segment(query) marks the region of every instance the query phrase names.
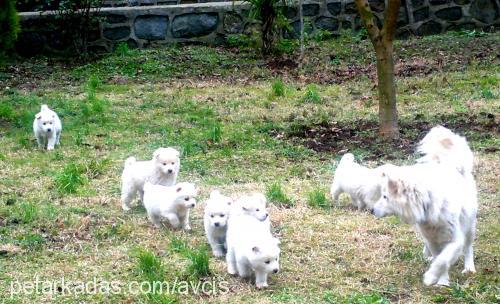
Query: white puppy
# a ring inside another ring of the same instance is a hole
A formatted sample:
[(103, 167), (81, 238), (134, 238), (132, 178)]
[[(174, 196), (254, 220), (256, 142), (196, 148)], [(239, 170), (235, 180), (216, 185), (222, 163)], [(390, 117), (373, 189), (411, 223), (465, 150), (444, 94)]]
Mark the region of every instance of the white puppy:
[(195, 207), (196, 203), (197, 190), (194, 184), (190, 183), (179, 183), (173, 186), (169, 186), (155, 185), (147, 181), (144, 186), (144, 205), (147, 211), (149, 220), (157, 227), (161, 227), (161, 220), (166, 219), (173, 228), (176, 229), (181, 227), (185, 230), (190, 230), (191, 228), (189, 224), (189, 210)]
[(60, 137), (62, 130), (62, 125), (58, 115), (44, 104), (41, 108), (40, 112), (36, 114), (33, 124), (33, 129), (39, 148), (41, 148), (49, 150), (53, 150), (55, 145), (58, 145), (60, 142)]
[(179, 152), (172, 148), (158, 148), (153, 154), (152, 160), (146, 161), (137, 161), (134, 157), (130, 157), (126, 160), (122, 176), (121, 199), (123, 211), (129, 210), (131, 202), (135, 198), (137, 193), (139, 193), (141, 202), (143, 199), (143, 189), (145, 182), (166, 186), (170, 186), (175, 185), (180, 166)]
[(338, 198), (341, 193), (348, 193), (354, 205), (360, 210), (366, 208), (371, 210), (380, 197), (380, 173), (381, 167), (373, 169), (364, 167), (355, 162), (354, 155), (350, 153), (346, 153), (342, 157), (336, 170), (334, 176), (330, 191), (334, 202), (338, 202)]
[(279, 256), (280, 252), (278, 239), (272, 236), (269, 228), (269, 224), (256, 218), (255, 216), (242, 213), (237, 214), (231, 214), (228, 222), (227, 241), (227, 250), (226, 260), (228, 273), (233, 275), (237, 273), (243, 278), (250, 278), (251, 274), (255, 274), (255, 280), (257, 288), (263, 288), (268, 286), (267, 280), (268, 274), (279, 272)]
[(223, 195), (218, 191), (216, 190), (211, 192), (210, 197), (206, 202), (204, 213), (204, 226), (206, 235), (214, 256), (217, 257), (223, 257), (227, 248), (226, 241), (227, 223), (231, 206), (233, 204), (233, 200), (229, 197)]
[(243, 214), (252, 216), (270, 226), (269, 214), (266, 207), (267, 200), (264, 194), (260, 193), (255, 193), (251, 195), (245, 195), (239, 198), (233, 205), (230, 212), (231, 216), (235, 215), (239, 215)]
[(419, 143), (417, 150), (420, 153), (425, 155), (417, 161), (420, 162), (434, 162), (442, 164), (447, 164), (455, 167), (463, 175), (468, 174), (472, 174), (473, 166), (473, 154), (465, 138), (454, 133), (450, 130), (442, 126), (436, 126), (429, 131), (426, 135)]
[(465, 266), (463, 272), (475, 272), (472, 244), (475, 236), (477, 205), (477, 192), (475, 182), (472, 175), (463, 176), (455, 167), (445, 164), (427, 163), (404, 167), (390, 167), (385, 170), (381, 183), (381, 199), (374, 205), (373, 214), (378, 217), (394, 214), (400, 217), (406, 222), (415, 226), (424, 240), (424, 253), (432, 255), (432, 262), (424, 277), (424, 285), (449, 285), (448, 271), (450, 266), (454, 264), (463, 251), (465, 255)]

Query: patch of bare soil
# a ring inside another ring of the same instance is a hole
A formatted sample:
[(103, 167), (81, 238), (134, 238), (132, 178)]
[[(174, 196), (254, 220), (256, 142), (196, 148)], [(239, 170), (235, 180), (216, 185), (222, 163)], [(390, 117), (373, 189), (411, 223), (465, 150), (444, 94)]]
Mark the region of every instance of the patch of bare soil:
[[(441, 115), (431, 122), (423, 119), (417, 115), (412, 121), (401, 121), (400, 126), (400, 138), (389, 142), (383, 141), (378, 135), (378, 123), (373, 121), (360, 121), (353, 125), (343, 125), (339, 123), (311, 125), (295, 125), (284, 131), (270, 130), (271, 135), (288, 140), (296, 144), (301, 144), (317, 152), (325, 153), (344, 153), (348, 151), (362, 150), (366, 153), (366, 160), (393, 159), (406, 155), (410, 155), (414, 153), (416, 145), (433, 126), (440, 124), (466, 136), (469, 141), (479, 141), (500, 136), (499, 115), (483, 112), (478, 114), (465, 114)], [(498, 152), (498, 147), (485, 147), (484, 152)]]

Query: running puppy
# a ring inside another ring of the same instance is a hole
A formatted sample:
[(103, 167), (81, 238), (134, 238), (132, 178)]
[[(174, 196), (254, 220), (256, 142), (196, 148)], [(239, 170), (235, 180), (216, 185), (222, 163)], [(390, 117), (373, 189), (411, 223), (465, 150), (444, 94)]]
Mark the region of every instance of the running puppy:
[(354, 155), (350, 153), (345, 153), (342, 158), (336, 170), (334, 176), (330, 191), (334, 202), (338, 202), (338, 198), (341, 193), (347, 193), (351, 198), (352, 202), (359, 210), (364, 209), (372, 209), (374, 205), (380, 197), (380, 168), (372, 169), (362, 166), (355, 162)]
[(170, 148), (160, 148), (154, 151), (152, 160), (146, 161), (137, 161), (135, 157), (131, 157), (127, 158), (122, 175), (121, 200), (123, 210), (127, 211), (131, 208), (131, 203), (138, 193), (141, 201), (143, 201), (144, 190), (143, 189), (145, 182), (166, 186), (170, 186), (175, 185), (180, 167), (179, 153), (176, 149)]
[(229, 197), (223, 195), (218, 191), (216, 190), (211, 192), (210, 197), (206, 202), (204, 213), (204, 226), (206, 235), (214, 256), (217, 257), (221, 257), (225, 255), (227, 248), (226, 240), (227, 224), (230, 210), (233, 200)]
[(48, 106), (44, 104), (41, 108), (40, 112), (36, 114), (33, 124), (33, 129), (36, 140), (39, 148), (46, 149), (49, 151), (54, 149), (55, 145), (60, 145), (60, 137), (62, 130), (62, 125), (57, 113), (48, 108)]
[(144, 205), (147, 211), (149, 220), (158, 228), (161, 227), (161, 221), (166, 220), (175, 229), (181, 228), (185, 230), (191, 230), (189, 222), (189, 210), (195, 207), (196, 203), (197, 190), (194, 184), (190, 183), (181, 183), (171, 186), (154, 185), (147, 181), (144, 187)]

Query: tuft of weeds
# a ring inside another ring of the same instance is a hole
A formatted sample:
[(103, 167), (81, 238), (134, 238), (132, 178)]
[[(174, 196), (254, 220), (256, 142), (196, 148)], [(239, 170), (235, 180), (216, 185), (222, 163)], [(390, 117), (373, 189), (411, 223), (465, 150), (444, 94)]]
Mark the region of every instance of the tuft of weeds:
[(306, 86), (306, 91), (304, 95), (301, 99), (302, 104), (303, 103), (311, 103), (318, 104), (322, 103), (323, 100), (318, 91), (318, 87), (314, 84), (310, 84)]
[(105, 115), (107, 111), (108, 113), (109, 103), (107, 100), (97, 97), (97, 90), (100, 86), (101, 82), (97, 76), (91, 75), (87, 81), (85, 90), (86, 94), (86, 98), (80, 102), (80, 109), (84, 120), (91, 122), (95, 122), (104, 123), (106, 119)]
[(43, 245), (46, 241), (44, 237), (41, 235), (36, 233), (28, 232), (25, 234), (21, 235), (16, 238), (16, 244), (20, 246), (25, 249), (32, 250), (39, 250)]
[(194, 249), (187, 248), (184, 254), (189, 261), (187, 268), (187, 276), (192, 279), (198, 279), (209, 276), (211, 272), (210, 273), (209, 260), (209, 252), (206, 245), (203, 245)]
[(266, 196), (269, 201), (275, 203), (279, 204), (283, 206), (293, 206), (293, 201), (287, 196), (282, 188), (282, 187), (281, 183), (277, 182), (273, 182), (275, 183), (271, 183), (266, 186)]
[(218, 143), (222, 141), (222, 126), (220, 122), (216, 121), (214, 122), (210, 122), (207, 127), (208, 127), (208, 133), (207, 135), (209, 143)]
[(85, 171), (80, 164), (73, 163), (68, 163), (62, 171), (55, 175), (54, 179), (54, 183), (55, 187), (59, 193), (67, 194), (72, 193), (76, 193), (77, 189), (81, 186), (85, 184), (86, 180), (84, 175)]
[(348, 297), (343, 297), (334, 293), (334, 292), (329, 291), (324, 294), (323, 299), (327, 303), (336, 304), (340, 303), (351, 304), (390, 304), (389, 300), (377, 293), (363, 294), (359, 293), (355, 293)]
[(85, 164), (85, 172), (86, 176), (90, 179), (93, 179), (98, 177), (102, 175), (109, 167), (111, 163), (109, 159), (103, 159), (95, 160), (97, 159), (92, 159), (91, 161)]
[(188, 247), (186, 243), (181, 239), (175, 236), (174, 235), (171, 239), (169, 246), (170, 250), (173, 252), (183, 254), (188, 250)]
[(143, 249), (136, 249), (137, 263), (137, 269), (139, 273), (142, 277), (150, 282), (160, 281), (164, 280), (165, 273), (165, 269), (160, 258), (150, 251)]
[(317, 208), (328, 208), (330, 205), (329, 201), (325, 192), (321, 189), (315, 189), (307, 193), (307, 202), (309, 206)]
[(14, 111), (11, 105), (4, 103), (0, 103), (0, 120), (9, 121), (9, 122), (13, 120), (15, 116)]
[(279, 77), (272, 82), (271, 89), (271, 96), (274, 97), (281, 97), (285, 95), (285, 85), (281, 79)]

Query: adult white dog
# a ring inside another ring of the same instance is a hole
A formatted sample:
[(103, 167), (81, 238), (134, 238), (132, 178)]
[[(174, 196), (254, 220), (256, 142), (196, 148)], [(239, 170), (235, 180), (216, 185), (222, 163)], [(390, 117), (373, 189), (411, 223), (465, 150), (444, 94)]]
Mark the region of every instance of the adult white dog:
[(173, 186), (169, 186), (155, 185), (147, 181), (144, 186), (144, 205), (147, 211), (149, 220), (157, 227), (161, 227), (161, 221), (166, 220), (175, 229), (181, 228), (185, 230), (191, 230), (189, 222), (189, 210), (195, 207), (196, 203), (197, 190), (194, 184), (190, 183), (179, 183)]
[(215, 190), (211, 192), (209, 199), (205, 202), (204, 219), (204, 223), (205, 233), (212, 250), (214, 257), (223, 257), (227, 249), (226, 240), (227, 224), (231, 207), (233, 205), (233, 201), (229, 196), (222, 195), (219, 191)]
[(62, 124), (58, 116), (55, 112), (48, 108), (48, 106), (44, 104), (41, 108), (40, 112), (36, 114), (33, 124), (33, 129), (35, 137), (39, 147), (45, 149), (49, 150), (53, 150), (55, 146), (60, 144), (60, 137), (62, 130)]
[(374, 205), (380, 197), (380, 177), (381, 167), (373, 169), (365, 167), (355, 162), (354, 155), (350, 153), (345, 153), (341, 159), (334, 174), (334, 178), (331, 185), (330, 192), (334, 202), (338, 202), (338, 198), (341, 193), (348, 193), (353, 203), (359, 210), (364, 209), (372, 209)]
[(131, 203), (138, 193), (142, 202), (143, 200), (144, 191), (143, 189), (145, 182), (166, 186), (170, 186), (175, 185), (180, 167), (179, 152), (173, 148), (160, 148), (154, 151), (152, 160), (146, 161), (137, 161), (134, 157), (130, 157), (126, 160), (122, 176), (121, 199), (123, 210), (127, 211), (131, 208)]
[(279, 258), (280, 252), (278, 239), (272, 236), (267, 215), (265, 220), (260, 220), (253, 215), (242, 213), (232, 213), (229, 218), (227, 234), (227, 249), (226, 260), (228, 273), (233, 275), (236, 274), (243, 278), (250, 278), (254, 273), (256, 288), (263, 288), (268, 286), (267, 279), (269, 274), (276, 273), (279, 271)]
[[(430, 267), (424, 275), (424, 285), (449, 285), (449, 269), (463, 252), (465, 262), (463, 273), (475, 271), (473, 252), (473, 244), (476, 229), (477, 197), (476, 185), (473, 177), (470, 173), (472, 160), (467, 158), (451, 160), (445, 158), (450, 155), (467, 155), (469, 150), (468, 145), (458, 144), (456, 138), (450, 138), (451, 145), (446, 144), (447, 154), (435, 154), (440, 156), (440, 161), (430, 160), (416, 165), (399, 167), (395, 166), (387, 166), (382, 174), (381, 189), (381, 199), (374, 205), (373, 214), (378, 217), (394, 214), (400, 217), (406, 222), (415, 226), (424, 240), (424, 253), (429, 254), (432, 261)], [(427, 140), (426, 145), (442, 145), (442, 140), (436, 140), (433, 144)]]

